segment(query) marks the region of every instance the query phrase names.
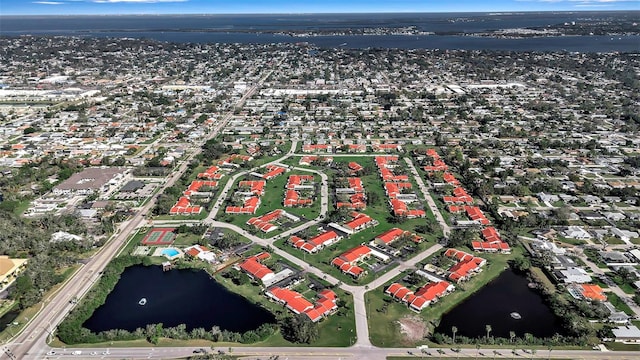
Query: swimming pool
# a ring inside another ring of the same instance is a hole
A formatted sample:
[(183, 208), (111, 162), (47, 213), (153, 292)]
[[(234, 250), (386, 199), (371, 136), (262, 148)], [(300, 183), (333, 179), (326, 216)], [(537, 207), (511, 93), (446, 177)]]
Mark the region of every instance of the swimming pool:
[(161, 251), (162, 255), (164, 255), (170, 257), (174, 257), (178, 255), (179, 255), (179, 251), (173, 248), (168, 248)]

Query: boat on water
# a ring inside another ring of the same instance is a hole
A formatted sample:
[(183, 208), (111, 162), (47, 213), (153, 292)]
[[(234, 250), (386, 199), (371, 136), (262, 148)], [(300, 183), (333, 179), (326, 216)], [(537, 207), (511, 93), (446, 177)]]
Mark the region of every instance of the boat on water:
[(510, 316), (514, 319), (518, 320), (521, 319), (521, 315), (517, 312), (514, 312), (510, 313)]
[(142, 306), (146, 305), (147, 301), (147, 299), (145, 298), (141, 298), (138, 303), (138, 304)]

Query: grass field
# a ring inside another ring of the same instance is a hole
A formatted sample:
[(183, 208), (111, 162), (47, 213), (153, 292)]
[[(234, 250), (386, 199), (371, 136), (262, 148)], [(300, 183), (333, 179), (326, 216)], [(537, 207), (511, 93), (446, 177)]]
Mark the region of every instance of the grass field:
[(181, 247), (185, 247), (197, 244), (200, 240), (202, 237), (199, 235), (197, 235), (189, 233), (184, 233), (186, 234), (178, 234), (175, 239), (173, 245), (174, 246)]

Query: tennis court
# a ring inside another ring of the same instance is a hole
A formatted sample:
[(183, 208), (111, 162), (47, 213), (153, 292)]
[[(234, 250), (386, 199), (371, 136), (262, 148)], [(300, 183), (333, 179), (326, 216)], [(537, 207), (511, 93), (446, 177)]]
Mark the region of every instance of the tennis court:
[(173, 232), (176, 228), (152, 228), (146, 235), (143, 239), (142, 242), (143, 245), (171, 245), (177, 235)]

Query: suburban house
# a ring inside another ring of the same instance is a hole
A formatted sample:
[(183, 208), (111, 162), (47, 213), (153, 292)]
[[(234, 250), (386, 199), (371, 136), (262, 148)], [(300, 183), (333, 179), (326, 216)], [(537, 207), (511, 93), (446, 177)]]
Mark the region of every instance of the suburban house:
[(216, 258), (215, 254), (208, 249), (204, 246), (196, 244), (192, 246), (188, 247), (183, 250), (186, 254), (193, 258), (197, 258), (204, 261), (211, 263), (215, 262)]
[(599, 285), (595, 284), (587, 284), (571, 283), (567, 288), (569, 292), (574, 298), (579, 299), (584, 299), (594, 301), (598, 301), (602, 302), (608, 300), (602, 289)]

